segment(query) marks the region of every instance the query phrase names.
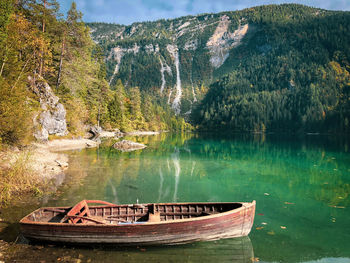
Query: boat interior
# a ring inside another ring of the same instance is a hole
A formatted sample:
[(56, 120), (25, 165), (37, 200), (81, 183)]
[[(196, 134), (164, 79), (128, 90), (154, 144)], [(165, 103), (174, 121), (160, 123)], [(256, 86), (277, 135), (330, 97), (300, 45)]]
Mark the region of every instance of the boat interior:
[[(148, 222), (157, 222), (178, 220), (201, 217), (225, 212), (242, 207), (242, 203), (193, 203), (171, 204), (145, 204), (119, 205), (111, 204), (103, 201), (93, 200), (83, 200), (74, 206), (66, 208), (42, 208), (31, 213), (28, 217), (29, 221), (38, 222), (80, 224), (140, 224)], [(89, 206), (88, 203), (98, 203), (103, 205), (101, 206)]]

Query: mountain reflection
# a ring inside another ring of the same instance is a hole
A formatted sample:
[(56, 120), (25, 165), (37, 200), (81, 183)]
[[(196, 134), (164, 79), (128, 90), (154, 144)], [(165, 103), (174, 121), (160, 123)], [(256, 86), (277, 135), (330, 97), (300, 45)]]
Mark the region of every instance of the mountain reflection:
[(138, 200), (142, 203), (160, 202), (257, 201), (257, 208), (254, 226), (250, 235), (254, 245), (255, 256), (266, 262), (299, 262), (317, 260), (323, 258), (349, 258), (349, 232), (343, 229), (350, 229), (350, 176), (350, 156), (347, 150), (348, 141), (341, 138), (337, 141), (334, 137), (318, 136), (299, 138), (282, 137), (270, 135), (242, 135), (231, 137), (220, 137), (200, 136), (193, 134), (163, 134), (156, 136), (128, 138), (137, 142), (146, 143), (148, 147), (143, 150), (129, 153), (121, 153), (113, 149), (107, 142), (97, 150), (92, 149), (71, 153), (70, 158), (70, 165), (65, 186), (61, 186), (62, 195), (58, 201), (59, 205), (71, 205), (82, 199), (99, 199), (120, 203), (134, 203)]
[(171, 156), (172, 161), (174, 166), (175, 172), (174, 170), (175, 183), (173, 201), (176, 202), (177, 200), (177, 196), (178, 188), (180, 177), (181, 170), (180, 163), (179, 151), (175, 146), (174, 152)]
[(159, 167), (159, 172), (160, 178), (159, 183), (160, 181), (159, 189), (159, 193), (157, 201), (159, 203), (162, 197), (163, 187), (164, 178), (163, 174), (162, 169), (163, 168)]

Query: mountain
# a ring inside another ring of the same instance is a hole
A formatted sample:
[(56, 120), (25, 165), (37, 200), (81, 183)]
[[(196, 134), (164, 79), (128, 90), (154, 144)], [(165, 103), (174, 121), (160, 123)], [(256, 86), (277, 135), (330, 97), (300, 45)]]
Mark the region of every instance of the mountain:
[(242, 44), (242, 39), (255, 31), (254, 25), (249, 25), (245, 19), (235, 12), (228, 12), (217, 14), (205, 14), (198, 16), (189, 16), (171, 20), (160, 20), (155, 22), (135, 23), (129, 26), (99, 23), (88, 23), (93, 39), (102, 46), (106, 53), (107, 69), (107, 78), (112, 86), (120, 78), (125, 86), (138, 86), (143, 90), (148, 90), (158, 95), (170, 104), (177, 114), (185, 114), (191, 110), (191, 105), (201, 99), (206, 92), (208, 87), (216, 75), (217, 70), (225, 67), (223, 65), (229, 56), (230, 50)]
[(151, 22), (135, 23), (129, 26), (99, 23), (89, 23), (92, 37), (102, 48), (105, 53), (107, 68), (107, 79), (113, 87), (119, 78), (126, 87), (136, 86), (172, 107), (176, 114), (184, 115), (201, 129), (239, 130), (263, 131), (267, 130), (336, 131), (349, 131), (350, 109), (349, 96), (350, 12), (330, 11), (294, 4), (261, 6), (237, 11), (181, 17), (176, 19)]

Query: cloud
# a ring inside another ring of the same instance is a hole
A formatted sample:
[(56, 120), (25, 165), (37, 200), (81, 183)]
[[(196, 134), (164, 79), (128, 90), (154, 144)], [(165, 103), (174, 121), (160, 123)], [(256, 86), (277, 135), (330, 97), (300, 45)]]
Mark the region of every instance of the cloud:
[[(175, 1), (161, 0), (76, 0), (77, 7), (84, 15), (84, 21), (91, 22), (111, 22), (123, 24), (130, 24), (134, 22), (147, 21), (151, 21), (163, 18), (173, 18), (188, 15), (195, 15), (201, 13), (207, 13), (236, 10), (240, 10), (249, 7), (267, 4), (296, 3), (332, 10), (350, 10), (350, 1), (348, 0), (286, 0), (198, 0), (179, 0)], [(70, 7), (72, 0), (58, 0), (62, 7), (62, 12), (66, 13)]]
[(170, 12), (174, 10), (174, 6), (170, 3), (172, 2), (168, 2), (160, 0), (142, 0), (142, 5), (149, 10), (153, 10), (166, 11)]

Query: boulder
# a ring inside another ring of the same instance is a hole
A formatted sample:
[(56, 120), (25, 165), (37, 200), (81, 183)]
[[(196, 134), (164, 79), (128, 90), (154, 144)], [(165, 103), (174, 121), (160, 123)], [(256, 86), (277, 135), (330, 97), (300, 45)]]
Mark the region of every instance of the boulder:
[(36, 129), (33, 134), (35, 138), (39, 141), (47, 141), (49, 136), (49, 135), (48, 131), (44, 128), (40, 128), (42, 129)]
[(123, 152), (128, 152), (137, 150), (146, 148), (147, 146), (143, 144), (139, 143), (136, 143), (131, 141), (125, 140), (121, 140), (123, 141), (118, 142), (113, 145), (114, 148)]
[(90, 127), (89, 131), (92, 135), (92, 138), (96, 138), (99, 137), (102, 132), (102, 128), (100, 126), (94, 125)]
[(35, 128), (34, 136), (37, 140), (42, 141), (47, 141), (49, 135), (64, 136), (68, 134), (66, 120), (66, 111), (63, 105), (59, 103), (59, 99), (53, 92), (48, 84), (44, 79), (39, 77), (35, 82), (30, 76), (29, 79), (34, 93), (39, 97), (40, 104), (42, 111), (34, 120), (34, 124)]
[(104, 138), (113, 138), (111, 137), (118, 138), (123, 137), (125, 134), (118, 129), (115, 129), (111, 131), (106, 131), (102, 130), (99, 135), (99, 137)]

